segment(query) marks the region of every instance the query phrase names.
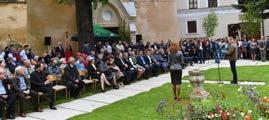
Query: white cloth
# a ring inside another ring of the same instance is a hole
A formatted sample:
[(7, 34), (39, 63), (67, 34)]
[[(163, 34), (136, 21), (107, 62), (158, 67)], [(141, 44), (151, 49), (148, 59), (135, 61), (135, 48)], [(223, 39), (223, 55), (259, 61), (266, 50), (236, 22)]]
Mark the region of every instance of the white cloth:
[(26, 51), (24, 50), (23, 49), (20, 53), (20, 55), (22, 59), (22, 61), (27, 60), (28, 60), (28, 58), (26, 54)]

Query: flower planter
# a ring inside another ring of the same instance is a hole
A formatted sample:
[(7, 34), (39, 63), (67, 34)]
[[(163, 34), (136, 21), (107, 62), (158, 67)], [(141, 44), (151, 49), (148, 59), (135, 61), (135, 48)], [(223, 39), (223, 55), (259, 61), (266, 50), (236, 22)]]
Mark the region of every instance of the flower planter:
[(208, 92), (204, 90), (203, 86), (204, 82), (204, 77), (203, 72), (198, 69), (194, 69), (194, 70), (189, 71), (189, 81), (192, 86), (193, 86), (193, 90), (190, 95), (190, 98), (193, 99), (206, 99), (209, 95), (209, 93)]

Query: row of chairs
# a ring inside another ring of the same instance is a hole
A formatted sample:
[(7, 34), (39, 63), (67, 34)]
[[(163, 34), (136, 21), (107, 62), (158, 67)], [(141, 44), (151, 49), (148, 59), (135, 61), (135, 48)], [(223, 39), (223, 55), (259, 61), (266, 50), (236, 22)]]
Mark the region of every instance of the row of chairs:
[[(54, 95), (54, 99), (56, 102), (57, 98), (57, 94), (61, 92), (64, 92), (64, 95), (66, 99), (70, 97), (70, 91), (67, 86), (63, 85), (63, 79), (60, 77), (53, 75), (49, 75), (48, 74), (47, 79), (53, 83), (54, 83), (53, 89)], [(79, 71), (79, 76), (85, 79), (81, 80), (85, 83), (83, 90), (84, 94), (86, 91), (86, 87), (92, 87), (92, 91), (95, 91), (97, 89), (97, 85), (99, 81), (100, 80), (96, 79), (87, 78), (88, 74), (87, 71)], [(44, 101), (46, 94), (42, 92), (38, 92), (38, 101), (40, 102)], [(30, 100), (32, 100), (31, 96), (27, 96), (25, 100), (26, 100), (25, 104), (29, 105), (33, 102)], [(17, 100), (16, 105), (16, 112), (18, 116), (20, 113), (19, 103)], [(4, 111), (5, 113), (3, 114), (6, 114), (6, 111), (5, 109)], [(42, 107), (41, 105), (40, 107)], [(6, 107), (4, 108), (6, 109)], [(4, 117), (3, 119), (5, 119)], [(62, 72), (63, 74), (63, 71)], [(0, 119), (1, 120), (1, 117)]]

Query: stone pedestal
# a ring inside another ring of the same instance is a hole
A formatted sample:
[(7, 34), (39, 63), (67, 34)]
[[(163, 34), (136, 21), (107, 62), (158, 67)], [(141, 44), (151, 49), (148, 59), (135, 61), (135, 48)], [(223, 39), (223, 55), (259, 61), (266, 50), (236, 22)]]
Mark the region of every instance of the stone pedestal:
[(189, 81), (192, 86), (193, 86), (193, 90), (190, 95), (190, 98), (193, 99), (206, 99), (209, 95), (209, 93), (208, 92), (204, 90), (203, 86), (204, 82), (204, 76), (202, 71), (198, 69), (194, 69), (194, 70), (189, 71)]

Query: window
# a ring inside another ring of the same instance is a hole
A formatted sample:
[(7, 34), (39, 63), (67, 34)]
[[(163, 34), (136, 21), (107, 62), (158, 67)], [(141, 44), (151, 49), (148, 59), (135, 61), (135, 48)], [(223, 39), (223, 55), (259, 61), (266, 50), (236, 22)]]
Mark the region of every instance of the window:
[(197, 26), (196, 21), (188, 21), (187, 23), (188, 33), (197, 33)]
[(218, 5), (217, 0), (208, 0), (208, 5), (209, 9), (211, 7), (217, 7)]
[(198, 8), (198, 4), (197, 0), (189, 0), (189, 8), (192, 9), (197, 9)]

